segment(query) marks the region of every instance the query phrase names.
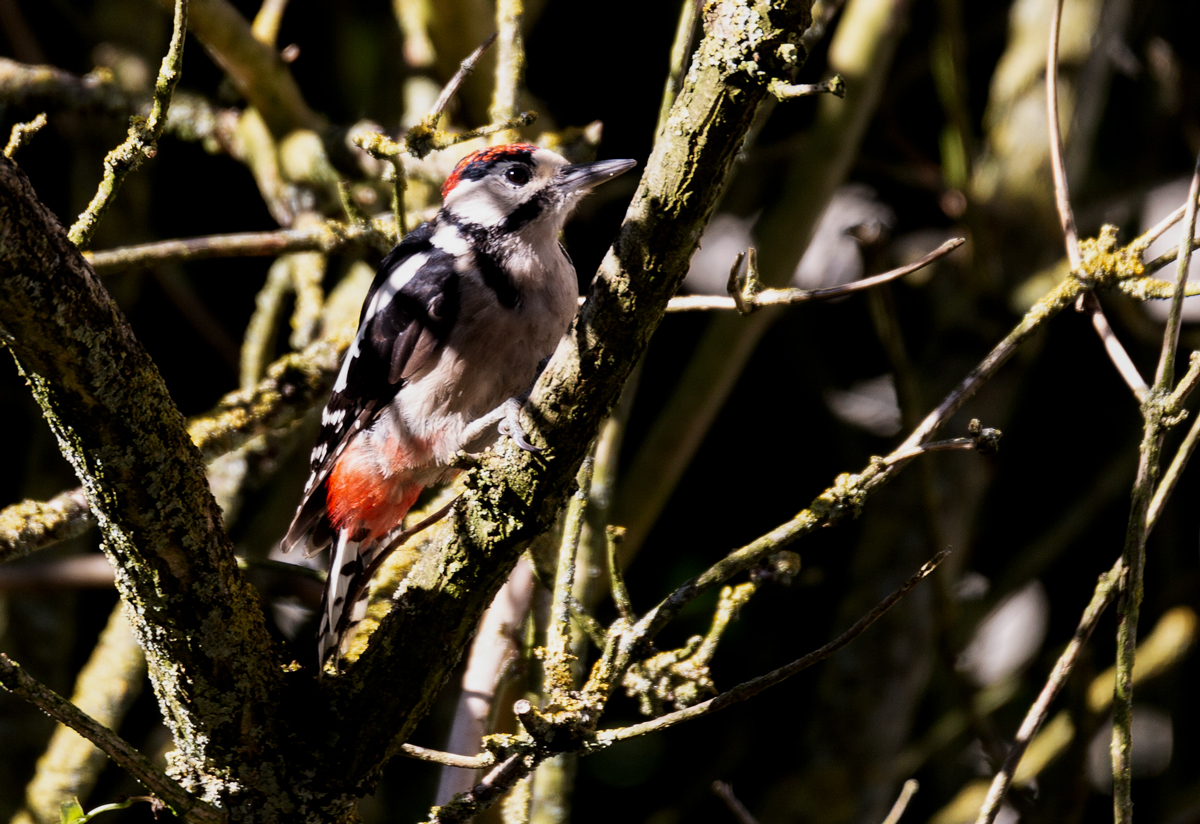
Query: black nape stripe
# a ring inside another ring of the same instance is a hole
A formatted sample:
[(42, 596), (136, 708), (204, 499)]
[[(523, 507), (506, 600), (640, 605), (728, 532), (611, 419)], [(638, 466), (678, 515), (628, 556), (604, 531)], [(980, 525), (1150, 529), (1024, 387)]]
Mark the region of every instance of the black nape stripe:
[(451, 212), (443, 210), (441, 216), (471, 240), (476, 262), (485, 284), (495, 292), (498, 301), (507, 308), (515, 308), (520, 302), (520, 293), (509, 274), (501, 262), (501, 253), (496, 242), (494, 232), (481, 225), (465, 222)]

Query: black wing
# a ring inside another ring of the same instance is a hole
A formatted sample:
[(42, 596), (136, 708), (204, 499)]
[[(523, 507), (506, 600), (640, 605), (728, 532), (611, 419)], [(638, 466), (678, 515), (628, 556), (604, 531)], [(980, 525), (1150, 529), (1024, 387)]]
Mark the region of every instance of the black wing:
[[(453, 256), (430, 243), (434, 227), (427, 223), (408, 235), (384, 259), (365, 300), (358, 333), (342, 367), (341, 374), (322, 415), (322, 427), (310, 460), (311, 472), (301, 504), (280, 548), (285, 552), (303, 541), (308, 555), (327, 547), (334, 535), (326, 513), (325, 480), (341, 452), (355, 434), (371, 424), (411, 376), (447, 338), (458, 313), (457, 275)], [(401, 286), (391, 278), (417, 256), (421, 259), (416, 270)], [(391, 288), (395, 290), (368, 319), (367, 311), (376, 295)]]

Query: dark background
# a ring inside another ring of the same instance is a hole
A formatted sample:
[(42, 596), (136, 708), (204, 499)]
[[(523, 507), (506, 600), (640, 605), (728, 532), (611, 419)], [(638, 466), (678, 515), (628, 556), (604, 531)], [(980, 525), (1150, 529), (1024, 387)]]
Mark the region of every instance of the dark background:
[[(1067, 311), (1034, 337), (967, 410), (1005, 433), (998, 456), (956, 453), (929, 459), (940, 518), (952, 524), (955, 577), (977, 572), (993, 585), (979, 601), (955, 601), (955, 579), (922, 586), (901, 609), (835, 660), (722, 714), (624, 744), (580, 762), (572, 821), (732, 821), (709, 784), (724, 779), (760, 821), (863, 821), (878, 807), (864, 788), (886, 785), (892, 798), (908, 775), (872, 776), (898, 755), (870, 750), (873, 719), (890, 715), (914, 743), (973, 694), (952, 663), (986, 608), (1027, 581), (1010, 576), (1010, 564), (1039, 539), (1053, 543), (1039, 576), (1050, 603), (1047, 639), (1018, 682), (1012, 699), (973, 730), (1008, 740), (1073, 630), (1095, 581), (1120, 553), (1140, 431), (1138, 410), (1083, 316)], [(634, 604), (644, 610), (677, 583), (801, 510), (841, 472), (856, 471), (904, 437), (880, 438), (836, 420), (822, 400), (825, 392), (892, 370), (862, 295), (841, 302), (795, 307), (767, 334), (628, 573)], [(922, 500), (921, 469), (914, 464), (853, 522), (800, 543), (803, 570), (792, 585), (764, 587), (732, 625), (714, 662), (714, 679), (724, 689), (824, 644), (939, 547)], [(1137, 234), (1141, 199), (1151, 186), (1189, 174), (1200, 143), (1200, 52), (1194, 46), (1200, 11), (1194, 4), (1133, 0), (1123, 41), (1133, 62), (1114, 74), (1089, 167), (1071, 193), (1083, 236), (1115, 219), (1125, 241)], [(590, 6), (549, 1), (528, 10), (528, 90), (539, 130), (604, 122), (600, 157), (647, 159), (679, 4), (614, 1)], [(1018, 286), (1063, 255), (1053, 214), (1008, 203), (972, 201), (992, 244), (974, 243), (923, 281), (887, 286), (921, 390), (925, 413), (1017, 322), (1010, 299)], [(120, 275), (107, 282), (186, 415), (202, 413), (237, 385), (236, 352), (270, 260), (232, 258)], [(874, 271), (896, 263), (902, 240), (920, 232), (974, 237), (971, 226), (946, 211), (939, 139), (948, 121), (930, 73), (932, 45), (954, 0), (916, 2), (849, 179), (870, 185), (896, 213), (889, 240), (868, 254)], [(277, 41), (301, 47), (292, 69), (310, 105), (338, 125), (368, 117), (394, 133), (402, 112), (403, 40), (388, 3), (294, 2)], [(231, 159), (167, 135), (157, 157), (128, 179), (92, 245), (99, 249), (157, 239), (276, 228), (246, 169)], [(153, 74), (169, 34), (169, 14), (149, 0), (1, 2), (0, 54), (84, 74), (94, 68), (97, 47), (111, 43), (143, 56)], [(0, 647), (58, 690), (68, 692), (116, 597), (112, 590), (51, 589), (0, 594)], [(17, 158), (44, 202), (69, 225), (94, 193), (104, 153), (124, 137), (125, 118), (101, 113), (60, 112)], [(1136, 700), (1171, 715), (1175, 755), (1164, 774), (1134, 782), (1139, 821), (1200, 822), (1200, 763), (1196, 657), (1137, 690)], [(76, 484), (13, 366), (0, 365), (0, 424), (7, 435), (0, 504), (49, 497)], [(1198, 602), (1196, 477), (1186, 474), (1149, 543), (1143, 637), (1167, 609)], [(769, 206), (794, 141), (810, 127), (817, 104), (804, 99), (779, 105), (732, 181), (728, 201), (744, 215)], [(691, 314), (666, 318), (646, 358), (623, 456), (630, 463), (708, 321)], [(976, 141), (986, 145), (985, 114), (993, 72), (1010, 38), (1008, 3), (961, 3), (967, 111)], [(1078, 754), (1071, 750), (1018, 799), (1028, 821), (1104, 821), (1111, 815), (1111, 798), (1086, 787)], [(29, 707), (0, 696), (0, 817), (12, 814), (51, 726)], [(922, 785), (904, 820), (927, 820), (982, 770), (973, 733), (962, 733), (934, 750), (915, 772)], [(635, 184), (629, 178), (602, 191), (567, 230), (566, 241), (582, 278), (595, 270)], [(435, 768), (399, 760), (362, 811), (367, 822), (418, 820), (431, 801)], [(1153, 371), (1160, 333), (1136, 305), (1116, 295), (1103, 297), (1111, 321), (1145, 375)], [(181, 88), (231, 106), (240, 103), (194, 37), (187, 43)], [(1112, 661), (1114, 619), (1103, 619), (1061, 707)], [(120, 731), (149, 753), (166, 745), (148, 689)], [(462, 128), (486, 123), (487, 76), (481, 69), (451, 120)], [(662, 650), (706, 630), (712, 598), (693, 606), (658, 642)], [(298, 456), (246, 508), (264, 507), (303, 478)], [(85, 809), (137, 789), (110, 767)], [(1168, 45), (1176, 69), (1170, 88), (1147, 66), (1151, 43)], [(437, 747), (453, 703), (449, 695), (415, 741)], [(95, 533), (22, 563), (97, 551)], [(825, 78), (826, 38), (800, 73), (799, 83)], [(640, 721), (634, 701), (618, 698), (604, 726)], [(0, 126), (6, 129), (38, 112), (7, 104)], [(1185, 326), (1181, 352), (1200, 347), (1199, 331)], [(263, 538), (238, 525), (233, 537), (249, 546)], [(1075, 512), (1082, 520), (1066, 532), (1056, 531)], [(971, 270), (993, 273), (983, 290)], [(888, 691), (890, 683), (907, 684), (905, 698)], [(345, 269), (333, 261), (327, 286)], [(257, 4), (236, 3), (248, 18)]]

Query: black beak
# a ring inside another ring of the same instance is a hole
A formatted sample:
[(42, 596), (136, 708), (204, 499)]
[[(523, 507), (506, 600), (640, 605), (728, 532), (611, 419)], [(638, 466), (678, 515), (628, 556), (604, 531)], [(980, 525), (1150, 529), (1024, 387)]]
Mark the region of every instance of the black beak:
[(615, 177), (636, 166), (636, 161), (629, 159), (619, 159), (593, 162), (594, 163), (568, 165), (561, 168), (557, 174), (557, 185), (567, 194), (586, 192), (594, 187)]

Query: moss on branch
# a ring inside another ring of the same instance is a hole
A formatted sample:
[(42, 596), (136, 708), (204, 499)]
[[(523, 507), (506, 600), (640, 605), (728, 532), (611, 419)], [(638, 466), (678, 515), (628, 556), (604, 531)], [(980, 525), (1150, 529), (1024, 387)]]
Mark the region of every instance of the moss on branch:
[[(278, 673), (257, 600), (241, 576), (207, 483), (203, 462), (155, 366), (54, 215), (39, 202), (26, 176), (7, 160), (0, 160), (0, 337), (13, 354), (67, 459), (75, 467), (104, 536), (104, 548), (117, 571), (117, 584), (149, 660), (151, 675), (165, 718), (178, 743), (174, 773), (189, 789), (211, 799), (232, 791), (220, 774), (225, 765), (251, 764), (250, 771), (271, 768), (272, 734), (268, 712), (278, 688)], [(240, 787), (256, 786), (245, 774)]]

